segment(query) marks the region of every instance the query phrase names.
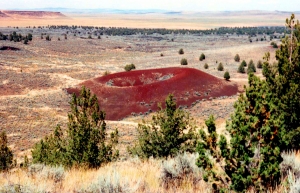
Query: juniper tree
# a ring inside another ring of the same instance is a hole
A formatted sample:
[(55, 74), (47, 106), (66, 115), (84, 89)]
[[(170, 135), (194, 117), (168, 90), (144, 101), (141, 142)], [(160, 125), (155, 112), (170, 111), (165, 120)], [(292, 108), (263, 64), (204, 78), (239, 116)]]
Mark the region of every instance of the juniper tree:
[(165, 102), (165, 108), (164, 110), (160, 104), (159, 107), (159, 112), (152, 117), (152, 122), (149, 124), (145, 123), (139, 124), (137, 130), (138, 134), (138, 138), (137, 142), (133, 148), (128, 148), (129, 152), (133, 154), (137, 155), (143, 158), (156, 157), (162, 157), (175, 156), (179, 153), (186, 151), (190, 152), (194, 152), (196, 143), (195, 127), (189, 114), (180, 109), (176, 107), (176, 104), (172, 95), (169, 95)]
[(250, 60), (247, 71), (248, 75), (250, 73), (252, 73), (256, 72), (256, 68), (254, 64), (253, 60)]
[(238, 62), (240, 61), (240, 57), (239, 54), (236, 54), (234, 58), (235, 61)]
[(8, 146), (8, 142), (6, 133), (5, 132), (1, 132), (0, 135), (0, 171), (7, 170), (12, 166), (13, 160), (13, 155), (11, 150)]
[(68, 115), (68, 128), (65, 136), (59, 125), (55, 130), (54, 133), (37, 143), (32, 151), (33, 163), (44, 163), (50, 165), (63, 165), (68, 167), (77, 166), (82, 166), (92, 168), (100, 167), (102, 163), (110, 162), (118, 156), (118, 151), (114, 149), (114, 148), (118, 141), (118, 132), (117, 130), (111, 133), (110, 140), (107, 139), (105, 116), (105, 112), (100, 110), (99, 104), (96, 96), (91, 94), (90, 90), (83, 87), (79, 97), (73, 94), (71, 104), (71, 111)]
[[(230, 184), (230, 188), (222, 181), (223, 177), (218, 175), (212, 171), (206, 172), (207, 176), (206, 179), (211, 179), (214, 190), (232, 189), (238, 192), (244, 192), (251, 187), (258, 192), (265, 192), (272, 189), (280, 183), (281, 176), (279, 166), (282, 160), (281, 152), (290, 149), (299, 149), (300, 129), (300, 123), (298, 113), (300, 106), (299, 90), (300, 86), (300, 64), (299, 45), (296, 41), (300, 38), (299, 27), (299, 22), (297, 21), (292, 39), (288, 38), (284, 39), (280, 48), (276, 53), (276, 58), (278, 62), (276, 66), (269, 64), (270, 56), (269, 52), (264, 57), (263, 73), (266, 78), (262, 80), (251, 73), (249, 76), (249, 86), (245, 88), (245, 95), (241, 95), (238, 100), (234, 105), (235, 111), (231, 117), (232, 121), (228, 123), (227, 129), (230, 135), (230, 140), (229, 144), (224, 136), (216, 137), (218, 141), (218, 147), (205, 146), (205, 135), (201, 134), (202, 138), (198, 145), (199, 159), (197, 163), (200, 167), (207, 168), (207, 163), (215, 164), (209, 167), (214, 169), (218, 168), (224, 172), (225, 177)], [(287, 19), (287, 25), (291, 24), (294, 17), (292, 14), (291, 20)], [(214, 157), (216, 162), (211, 161), (210, 156)], [(207, 162), (203, 162), (200, 157)]]

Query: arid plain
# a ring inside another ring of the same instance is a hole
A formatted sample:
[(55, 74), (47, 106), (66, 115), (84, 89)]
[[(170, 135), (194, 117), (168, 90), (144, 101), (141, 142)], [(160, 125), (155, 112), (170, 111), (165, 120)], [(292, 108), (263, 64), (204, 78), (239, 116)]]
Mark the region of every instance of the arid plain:
[[(47, 25), (73, 25), (140, 28), (207, 29), (219, 27), (248, 26), (282, 26), (289, 13), (275, 12), (254, 12), (212, 13), (133, 14), (77, 14), (65, 13), (65, 17), (54, 18), (50, 16), (32, 16), (0, 18), (0, 32), (8, 34), (14, 31), (22, 34), (33, 33), (33, 40), (27, 46), (20, 42), (0, 41), (0, 47), (6, 46), (19, 48), (19, 51), (9, 50), (0, 50), (0, 131), (7, 131), (10, 146), (17, 157), (21, 159), (25, 155), (30, 156), (30, 150), (35, 142), (53, 131), (57, 124), (66, 127), (70, 96), (65, 89), (76, 86), (86, 80), (102, 76), (107, 72), (112, 73), (124, 71), (124, 66), (131, 63), (135, 64), (137, 70), (170, 67), (181, 67), (180, 60), (185, 57), (188, 61), (187, 67), (198, 69), (225, 81), (223, 77), (225, 71), (230, 72), (230, 84), (238, 85), (239, 91), (235, 95), (215, 98), (208, 98), (186, 109), (196, 121), (199, 127), (203, 126), (204, 120), (212, 113), (217, 119), (218, 128), (221, 132), (225, 132), (226, 121), (233, 112), (233, 105), (247, 83), (247, 74), (236, 73), (240, 62), (234, 62), (234, 55), (239, 54), (241, 59), (248, 62), (252, 59), (256, 65), (258, 60), (262, 60), (264, 53), (271, 52), (271, 62), (275, 61), (275, 49), (270, 46), (270, 39), (268, 35), (265, 41), (254, 41), (250, 44), (248, 35), (213, 35), (173, 34), (163, 35), (157, 34), (147, 35), (139, 34), (127, 36), (114, 36), (102, 35), (100, 40), (97, 36), (87, 37), (94, 32), (90, 30), (79, 29), (80, 35), (73, 36), (71, 30), (57, 29), (47, 29)], [(121, 157), (126, 157), (126, 146), (131, 145), (136, 135), (135, 126), (144, 119), (148, 121), (151, 115), (129, 116), (119, 121), (107, 121), (110, 129), (119, 128)], [(41, 34), (51, 35), (51, 41), (45, 41), (46, 35), (41, 40)], [(224, 71), (218, 71), (217, 66), (221, 61), (224, 66)], [(200, 53), (205, 53), (206, 60), (199, 61)], [(181, 47), (184, 51), (183, 56), (177, 53)], [(261, 69), (257, 69), (256, 75), (261, 76)], [(209, 65), (209, 69), (204, 69), (205, 62)], [(274, 39), (275, 42), (280, 43), (280, 39)], [(257, 36), (258, 40), (265, 35)], [(38, 28), (38, 26), (45, 26), (45, 28)]]

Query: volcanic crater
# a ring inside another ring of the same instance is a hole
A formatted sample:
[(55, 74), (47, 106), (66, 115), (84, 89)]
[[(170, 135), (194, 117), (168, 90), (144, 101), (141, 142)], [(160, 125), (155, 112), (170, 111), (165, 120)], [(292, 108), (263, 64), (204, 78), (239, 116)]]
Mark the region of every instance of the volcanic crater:
[(109, 120), (119, 120), (128, 116), (135, 116), (146, 115), (154, 111), (158, 110), (158, 103), (161, 103), (164, 108), (164, 102), (169, 93), (173, 95), (179, 108), (188, 108), (203, 100), (208, 100), (217, 97), (237, 95), (238, 87), (235, 83), (218, 78), (199, 70), (191, 68), (171, 67), (173, 68), (166, 68), (142, 70), (136, 70), (128, 72), (121, 72), (91, 79), (81, 83), (76, 87), (67, 89), (67, 93), (72, 93), (79, 94), (82, 86), (89, 88), (91, 92), (97, 95), (101, 109), (105, 111), (107, 116), (105, 117)]

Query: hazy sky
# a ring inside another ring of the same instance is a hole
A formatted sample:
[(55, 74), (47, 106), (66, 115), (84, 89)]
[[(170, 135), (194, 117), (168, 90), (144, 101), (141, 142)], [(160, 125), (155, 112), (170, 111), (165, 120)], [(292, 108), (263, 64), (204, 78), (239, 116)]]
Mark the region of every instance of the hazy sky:
[(7, 9), (25, 9), (48, 8), (56, 8), (58, 7), (63, 8), (94, 9), (101, 8), (124, 9), (160, 9), (164, 10), (185, 11), (220, 11), (243, 10), (268, 10), (272, 11), (276, 10), (285, 11), (300, 11), (300, 0), (0, 0), (0, 10)]

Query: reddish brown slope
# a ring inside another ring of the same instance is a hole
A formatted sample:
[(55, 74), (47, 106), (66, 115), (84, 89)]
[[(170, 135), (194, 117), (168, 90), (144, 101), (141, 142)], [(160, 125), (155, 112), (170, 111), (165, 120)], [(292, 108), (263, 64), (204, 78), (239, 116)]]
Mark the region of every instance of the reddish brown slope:
[(80, 87), (84, 85), (97, 95), (101, 108), (106, 111), (108, 120), (117, 120), (133, 114), (144, 114), (158, 109), (157, 103), (163, 103), (167, 95), (171, 93), (176, 99), (178, 105), (183, 106), (190, 106), (193, 102), (212, 97), (228, 96), (236, 94), (238, 91), (237, 85), (227, 81), (219, 79), (204, 72), (190, 68), (165, 68), (161, 69), (141, 70), (117, 73), (89, 80), (82, 83), (76, 88), (71, 88), (67, 89), (69, 93), (79, 93)]
[(66, 16), (59, 12), (43, 11), (13, 11), (5, 10), (1, 12), (3, 13), (1, 14), (7, 15), (5, 16), (17, 19), (22, 19), (22, 18), (26, 19), (26, 18), (30, 19), (47, 18), (62, 18), (66, 17)]

